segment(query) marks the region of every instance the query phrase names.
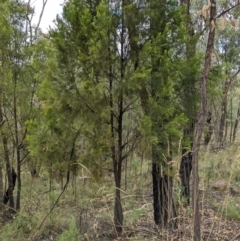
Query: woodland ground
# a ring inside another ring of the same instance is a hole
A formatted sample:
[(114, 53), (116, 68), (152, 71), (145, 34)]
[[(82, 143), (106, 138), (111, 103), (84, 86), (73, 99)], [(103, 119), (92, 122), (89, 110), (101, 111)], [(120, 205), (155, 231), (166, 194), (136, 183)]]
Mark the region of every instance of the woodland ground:
[[(80, 171), (75, 179), (71, 179), (69, 185), (48, 217), (39, 229), (42, 222), (51, 209), (61, 192), (61, 185), (53, 181), (52, 192), (48, 191), (50, 185), (44, 169), (38, 178), (32, 178), (29, 172), (23, 171), (22, 178), (22, 211), (16, 217), (12, 217), (6, 207), (3, 216), (0, 220), (0, 241), (29, 240), (43, 241), (52, 240), (69, 241), (82, 240), (86, 241), (128, 240), (146, 241), (151, 240), (180, 240), (185, 241), (192, 240), (193, 229), (192, 222), (192, 210), (190, 206), (186, 207), (180, 197), (180, 189), (177, 185), (177, 171), (180, 157), (174, 158), (176, 171), (175, 186), (175, 197), (179, 218), (179, 228), (174, 231), (165, 230), (156, 226), (153, 221), (153, 214), (151, 176), (151, 166), (150, 161), (142, 160), (136, 156), (129, 160), (127, 169), (123, 172), (123, 178), (122, 189), (122, 200), (124, 211), (124, 226), (122, 236), (117, 236), (114, 230), (113, 221), (114, 181), (107, 172), (101, 180), (83, 178), (90, 175), (86, 170)], [(202, 235), (202, 240), (212, 241), (219, 240), (229, 241), (240, 240), (240, 194), (233, 195), (228, 188), (224, 191), (214, 191), (211, 187), (218, 180), (226, 180), (229, 186), (239, 188), (240, 184), (240, 143), (235, 143), (223, 149), (212, 152), (208, 148), (202, 147), (200, 158), (200, 180)]]

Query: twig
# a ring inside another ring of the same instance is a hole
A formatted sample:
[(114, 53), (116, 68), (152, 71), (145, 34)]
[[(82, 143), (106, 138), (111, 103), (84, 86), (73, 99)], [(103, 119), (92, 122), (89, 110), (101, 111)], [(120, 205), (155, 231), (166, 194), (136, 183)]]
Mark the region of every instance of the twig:
[(220, 18), (220, 17), (228, 12), (236, 7), (240, 5), (240, 4), (239, 0), (238, 3), (235, 5), (234, 5), (227, 9), (223, 11), (219, 14), (218, 14), (216, 18)]
[(237, 239), (236, 238), (240, 237), (240, 233), (238, 233), (234, 238), (229, 241), (233, 241)]
[(41, 11), (38, 21), (35, 32), (37, 32), (38, 29), (40, 25), (44, 11), (46, 5), (48, 0), (44, 0), (46, 1), (43, 0), (43, 5)]
[[(43, 220), (40, 225), (38, 229), (40, 229), (43, 224), (47, 218), (51, 213), (58, 202), (66, 189), (68, 185), (70, 177), (70, 168), (68, 168), (67, 175), (67, 179), (62, 191), (57, 199), (49, 212)], [(80, 132), (80, 130), (79, 130), (76, 135), (73, 141), (72, 145), (72, 149), (70, 154), (70, 158), (69, 161), (71, 161), (73, 159), (75, 148), (76, 141), (78, 136)], [(47, 0), (46, 1), (47, 3)]]
[(58, 202), (66, 189), (67, 186), (69, 182), (70, 171), (68, 171), (67, 175), (67, 179), (63, 189), (59, 196), (58, 197), (54, 204), (49, 212), (45, 217), (38, 228), (39, 229), (40, 229), (47, 218), (51, 213), (56, 205), (57, 205)]

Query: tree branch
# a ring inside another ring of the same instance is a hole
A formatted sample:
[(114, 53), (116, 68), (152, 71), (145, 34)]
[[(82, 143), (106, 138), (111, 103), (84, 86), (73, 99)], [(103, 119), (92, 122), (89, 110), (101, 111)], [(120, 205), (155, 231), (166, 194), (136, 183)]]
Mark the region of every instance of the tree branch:
[(46, 5), (48, 0), (43, 0), (43, 4), (42, 8), (38, 21), (35, 31), (36, 33), (40, 25), (44, 11)]
[(232, 6), (229, 8), (223, 11), (218, 15), (217, 16), (216, 18), (220, 18), (220, 17), (230, 11), (236, 7), (240, 5), (240, 1), (238, 1), (238, 3), (236, 5)]

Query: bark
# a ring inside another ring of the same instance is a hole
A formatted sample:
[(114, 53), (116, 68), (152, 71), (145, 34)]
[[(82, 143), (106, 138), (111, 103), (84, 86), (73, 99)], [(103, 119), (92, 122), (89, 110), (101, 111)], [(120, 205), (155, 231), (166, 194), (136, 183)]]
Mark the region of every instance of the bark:
[(209, 143), (211, 139), (213, 131), (212, 124), (212, 114), (209, 110), (208, 115), (206, 120), (207, 130), (204, 137), (204, 145), (206, 145), (206, 147)]
[(205, 56), (204, 66), (201, 78), (201, 87), (200, 91), (201, 101), (201, 105), (198, 120), (196, 132), (194, 137), (193, 148), (193, 192), (192, 196), (193, 204), (193, 212), (194, 234), (194, 241), (200, 241), (200, 223), (199, 200), (199, 184), (198, 161), (198, 155), (200, 147), (200, 144), (205, 123), (207, 115), (207, 81), (209, 73), (211, 66), (211, 55), (214, 48), (215, 30), (214, 26), (213, 28), (212, 20), (215, 24), (216, 20), (216, 2), (211, 0), (210, 15), (209, 22), (209, 32), (206, 51)]
[(170, 167), (167, 171), (167, 167), (163, 167), (160, 163), (159, 159), (163, 159), (158, 155), (162, 155), (157, 148), (158, 147), (153, 146), (152, 155), (153, 162), (152, 163), (152, 174), (153, 186), (154, 216), (154, 220), (157, 225), (161, 225), (163, 227), (167, 227), (173, 229), (177, 229), (177, 215), (173, 199), (173, 195), (172, 191), (173, 183), (172, 178), (170, 174)]
[[(0, 164), (0, 197), (3, 198), (3, 192), (4, 194), (3, 189), (3, 176), (2, 167)], [(4, 206), (2, 201), (0, 201), (0, 217), (2, 214), (3, 210), (3, 206)]]
[(4, 153), (4, 157), (6, 168), (8, 183), (8, 188), (6, 192), (7, 196), (8, 197), (4, 203), (7, 203), (8, 199), (9, 201), (9, 205), (12, 210), (14, 210), (15, 207), (14, 206), (13, 188), (14, 184), (13, 186), (12, 174), (12, 170), (9, 157), (9, 153), (8, 149), (7, 138), (8, 137), (4, 136), (2, 138)]
[(233, 133), (233, 143), (235, 141), (236, 137), (236, 136), (238, 125), (239, 120), (240, 116), (240, 102), (239, 104), (238, 111), (237, 112), (237, 116), (234, 124)]
[(20, 209), (21, 188), (21, 162), (20, 149), (19, 136), (18, 123), (17, 104), (17, 95), (16, 91), (17, 85), (17, 77), (18, 73), (16, 71), (14, 74), (14, 81), (15, 85), (13, 101), (14, 123), (14, 128), (15, 146), (16, 154), (17, 172), (17, 191), (16, 206), (16, 210), (19, 211)]
[[(190, 180), (192, 168), (192, 153), (184, 146), (182, 146), (182, 155), (179, 173), (181, 181), (182, 189), (182, 197), (186, 198), (187, 204), (191, 203), (190, 202)], [(192, 102), (191, 98), (196, 92), (195, 87), (189, 85), (189, 88), (185, 91), (184, 96), (186, 99), (187, 106), (185, 103), (184, 108), (186, 113), (189, 118), (189, 122), (188, 126), (184, 130), (184, 134), (183, 138), (189, 138), (190, 142), (190, 146), (192, 149), (193, 143), (194, 130), (195, 128), (196, 114), (193, 102), (193, 108), (189, 110), (188, 102)], [(190, 38), (190, 42), (187, 45), (186, 52), (186, 56), (189, 61), (195, 56), (196, 50), (197, 38), (195, 36), (194, 30), (191, 18), (190, 9), (190, 4), (191, 4), (190, 0), (181, 0), (180, 5), (186, 8), (185, 15), (186, 19), (186, 23), (188, 30), (188, 34)]]
[(181, 181), (182, 189), (182, 193), (181, 193), (184, 198), (186, 198), (187, 204), (190, 204), (190, 179), (192, 168), (192, 154), (191, 152), (187, 150), (183, 150), (183, 155), (181, 161), (180, 168), (179, 172)]
[[(121, 182), (122, 172), (123, 150), (123, 116), (124, 112), (123, 107), (123, 92), (121, 89), (118, 98), (117, 106), (118, 106), (116, 122), (117, 127), (116, 136), (114, 132), (114, 115), (113, 110), (111, 113), (111, 124), (112, 140), (114, 141), (114, 145), (112, 147), (112, 157), (114, 168), (115, 186), (116, 190), (115, 194), (114, 217), (114, 222), (117, 233), (122, 233), (123, 219), (123, 212), (121, 200)], [(124, 44), (125, 40), (124, 38), (125, 24), (125, 20), (124, 16), (125, 12), (123, 10), (121, 20), (122, 23), (120, 39), (121, 52), (120, 59), (120, 73), (121, 71), (120, 81), (122, 82), (124, 78), (124, 64), (125, 60), (124, 55)], [(110, 101), (111, 111), (113, 108), (113, 98), (112, 91), (113, 77), (110, 81), (111, 85), (110, 92), (111, 94)], [(122, 0), (122, 8), (124, 9), (126, 5), (126, 1)], [(113, 76), (111, 66), (110, 64), (110, 76)], [(116, 138), (116, 143), (115, 141)]]
[[(114, 215), (114, 223), (117, 233), (121, 233), (122, 231), (123, 219), (123, 211), (121, 201), (121, 186), (122, 164), (122, 136), (123, 106), (123, 97), (122, 93), (120, 94), (119, 99), (118, 105), (119, 107), (118, 111), (117, 124), (117, 132), (115, 129), (115, 118), (113, 98), (113, 78), (112, 67), (110, 63), (109, 70), (109, 85), (110, 97), (109, 102), (111, 110), (110, 115), (110, 121), (112, 142), (111, 150), (112, 160), (114, 172), (115, 184), (116, 191), (115, 192)], [(121, 60), (121, 65), (123, 65), (123, 57)], [(123, 69), (120, 71), (122, 71), (121, 75), (123, 75)]]
[[(190, 204), (190, 182), (192, 167), (192, 152), (184, 146), (182, 148), (182, 156), (180, 165), (179, 174), (181, 180), (182, 190), (181, 195), (182, 193), (182, 197), (186, 199), (187, 204)], [(193, 142), (193, 138), (195, 126), (195, 121), (192, 119), (189, 124), (184, 130), (184, 138), (189, 138), (190, 140), (190, 146), (192, 149)]]
[[(233, 130), (233, 107), (232, 98), (231, 96), (230, 103), (230, 117), (231, 115), (230, 124), (230, 143), (232, 142)], [(225, 125), (225, 130), (224, 139), (226, 142), (228, 131), (228, 124), (226, 120)]]
[(122, 131), (123, 133), (122, 124), (123, 119), (122, 121), (123, 116), (122, 114), (123, 100), (121, 95), (120, 97), (120, 101), (119, 105), (120, 111), (118, 118), (118, 128), (117, 133), (118, 139), (117, 148), (115, 148), (116, 154), (115, 153), (114, 167), (115, 187), (116, 187), (115, 198), (114, 215), (114, 219), (115, 227), (118, 233), (122, 233), (123, 217), (123, 211), (121, 201), (121, 186), (122, 166)]
[[(223, 84), (223, 88), (222, 92), (223, 92), (221, 103), (221, 115), (219, 127), (218, 136), (218, 142), (219, 146), (223, 146), (224, 143), (226, 139), (227, 133), (227, 125), (226, 121), (227, 113), (227, 102), (228, 92), (231, 85), (237, 75), (239, 74), (240, 70), (237, 70), (231, 77), (230, 74), (228, 78)], [(232, 123), (231, 125), (230, 137), (230, 141), (231, 143), (232, 135)], [(224, 129), (225, 127), (225, 131), (224, 140), (223, 138)], [(231, 107), (232, 109), (232, 105), (231, 103)]]
[(221, 115), (219, 127), (218, 136), (218, 141), (219, 147), (223, 146), (223, 141), (224, 143), (223, 137), (224, 129), (226, 120), (227, 112), (227, 96), (230, 83), (230, 81), (226, 80), (223, 84), (223, 96), (221, 102)]
[(12, 177), (11, 179), (12, 181), (8, 187), (8, 188), (3, 198), (3, 203), (6, 204), (7, 204), (10, 198), (10, 194), (11, 196), (10, 192), (14, 190), (16, 182), (16, 180), (17, 176), (14, 168), (12, 168), (11, 173), (11, 177)]

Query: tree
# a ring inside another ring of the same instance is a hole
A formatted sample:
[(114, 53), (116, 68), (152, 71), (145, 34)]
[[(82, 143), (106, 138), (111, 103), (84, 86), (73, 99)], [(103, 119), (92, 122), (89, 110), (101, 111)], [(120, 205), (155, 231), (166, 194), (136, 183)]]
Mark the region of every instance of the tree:
[[(4, 107), (6, 102), (6, 98), (5, 94), (6, 90), (6, 86), (9, 80), (10, 74), (11, 73), (10, 68), (10, 64), (8, 60), (9, 49), (8, 48), (12, 32), (9, 20), (9, 13), (10, 15), (9, 6), (9, 2), (1, 1), (0, 8), (1, 8), (1, 12), (6, 13), (1, 15), (1, 19), (0, 24), (2, 30), (0, 37), (1, 38), (0, 51), (1, 52), (0, 59), (1, 63), (0, 68), (1, 77), (0, 102), (0, 113), (1, 131), (1, 135), (2, 145), (4, 156), (4, 162), (6, 167), (6, 171), (8, 179), (8, 183), (7, 196), (10, 201), (10, 207), (13, 211), (14, 207), (14, 202), (12, 192), (13, 194), (13, 185), (11, 171), (11, 167), (9, 155), (8, 144), (8, 139), (6, 134), (6, 130), (4, 127), (5, 120), (4, 111)], [(3, 199), (3, 189), (1, 192), (1, 196)], [(1, 178), (1, 183), (3, 182)], [(1, 171), (2, 173), (2, 168)]]
[[(56, 29), (51, 31), (49, 44), (51, 54), (47, 56), (47, 71), (38, 92), (38, 102), (42, 104), (42, 121), (34, 120), (29, 124), (33, 127), (28, 136), (31, 152), (39, 158), (43, 156), (45, 160), (55, 166), (62, 163), (64, 171), (68, 162), (66, 157), (71, 151), (73, 140), (76, 144), (74, 150), (75, 158), (73, 162), (77, 161), (91, 170), (96, 178), (100, 176), (104, 167), (104, 160), (111, 159), (115, 180), (115, 194), (114, 221), (117, 232), (121, 232), (123, 223), (123, 213), (121, 201), (121, 186), (122, 162), (131, 154), (135, 147), (138, 139), (137, 123), (129, 129), (126, 114), (130, 111), (137, 109), (137, 98), (130, 94), (135, 84), (130, 82), (130, 78), (133, 78), (132, 68), (133, 64), (128, 58), (129, 45), (127, 39), (124, 8), (126, 3), (117, 1), (110, 3), (106, 1), (97, 2), (93, 1), (72, 0), (65, 3), (62, 16), (58, 16), (56, 20)], [(41, 144), (37, 146), (35, 144), (41, 135)], [(59, 147), (56, 152), (56, 142)], [(80, 147), (87, 150), (82, 152)]]
[[(32, 64), (32, 58), (34, 50), (33, 46), (37, 39), (38, 30), (36, 27), (35, 36), (32, 32), (33, 27), (30, 19), (33, 14), (33, 10), (30, 6), (32, 2), (16, 1), (4, 1), (3, 5), (6, 9), (6, 18), (3, 36), (5, 35), (3, 41), (4, 47), (1, 58), (2, 63), (1, 67), (2, 71), (1, 74), (2, 78), (1, 87), (1, 102), (0, 117), (2, 125), (1, 127), (4, 158), (6, 163), (6, 168), (9, 186), (6, 195), (5, 203), (10, 199), (10, 208), (20, 211), (21, 189), (21, 166), (27, 158), (28, 154), (26, 140), (27, 129), (25, 122), (34, 115), (33, 106), (33, 101), (36, 89), (36, 81), (34, 77), (34, 67)], [(17, 188), (16, 207), (15, 207), (12, 194), (15, 184), (15, 178), (17, 178), (16, 184)], [(16, 175), (15, 173), (14, 164), (10, 162), (12, 156), (16, 162)]]
[[(181, 50), (185, 48), (186, 40), (185, 35), (187, 30), (182, 24), (183, 20), (181, 16), (182, 12), (175, 1), (171, 1), (158, 3), (155, 1), (150, 1), (149, 9), (147, 7), (147, 12), (150, 17), (147, 34), (147, 40), (140, 55), (140, 59), (139, 63), (145, 63), (138, 66), (138, 72), (146, 74), (138, 77), (141, 84), (140, 96), (145, 116), (142, 121), (142, 130), (143, 134), (148, 136), (152, 146), (152, 172), (153, 184), (154, 206), (154, 219), (156, 224), (165, 227), (177, 228), (176, 212), (172, 193), (173, 181), (173, 177), (171, 163), (174, 148), (181, 135), (183, 125), (186, 124), (186, 118), (182, 113), (178, 112), (180, 105), (180, 100), (177, 93), (181, 77), (178, 74), (186, 63)], [(178, 124), (179, 128), (175, 128)]]
[[(185, 22), (187, 30), (188, 36), (188, 41), (186, 45), (185, 56), (187, 60), (187, 65), (182, 71), (182, 81), (179, 85), (179, 92), (181, 96), (181, 100), (183, 110), (185, 114), (188, 119), (188, 121), (183, 131), (182, 154), (180, 166), (179, 173), (181, 179), (182, 189), (182, 195), (186, 200), (189, 205), (190, 202), (190, 180), (192, 168), (192, 155), (191, 151), (193, 144), (194, 132), (196, 123), (197, 115), (196, 111), (199, 104), (199, 95), (196, 87), (199, 80), (200, 70), (199, 66), (201, 65), (200, 60), (201, 60), (199, 55), (197, 52), (197, 43), (200, 36), (199, 32), (195, 31), (191, 13), (190, 12), (191, 6), (191, 2), (188, 0), (181, 0), (181, 6), (183, 7), (185, 18)], [(191, 68), (189, 64), (189, 63), (191, 63)]]

